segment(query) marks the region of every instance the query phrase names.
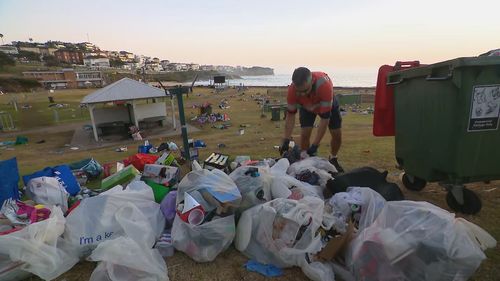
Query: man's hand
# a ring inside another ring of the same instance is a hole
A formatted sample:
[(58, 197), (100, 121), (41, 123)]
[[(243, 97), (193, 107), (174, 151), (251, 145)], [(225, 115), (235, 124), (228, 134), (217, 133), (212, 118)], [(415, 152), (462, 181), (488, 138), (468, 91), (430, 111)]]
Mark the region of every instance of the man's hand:
[(317, 151), (319, 146), (320, 145), (312, 144), (307, 151), (307, 154), (310, 156), (315, 156), (317, 155)]
[(290, 139), (284, 139), (282, 144), (280, 148), (280, 155), (283, 155), (283, 153), (289, 150)]

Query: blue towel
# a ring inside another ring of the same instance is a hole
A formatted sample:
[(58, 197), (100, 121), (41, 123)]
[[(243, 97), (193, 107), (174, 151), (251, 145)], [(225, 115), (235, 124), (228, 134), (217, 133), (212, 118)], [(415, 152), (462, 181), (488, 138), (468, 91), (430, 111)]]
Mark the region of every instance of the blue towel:
[(16, 158), (12, 158), (8, 160), (0, 161), (0, 208), (4, 201), (10, 198), (19, 199), (19, 191), (18, 186), (19, 176), (17, 162)]
[(283, 275), (283, 273), (282, 269), (275, 266), (271, 264), (263, 264), (258, 262), (254, 260), (249, 260), (245, 265), (246, 269), (249, 271), (256, 272), (261, 274), (267, 277), (277, 277)]

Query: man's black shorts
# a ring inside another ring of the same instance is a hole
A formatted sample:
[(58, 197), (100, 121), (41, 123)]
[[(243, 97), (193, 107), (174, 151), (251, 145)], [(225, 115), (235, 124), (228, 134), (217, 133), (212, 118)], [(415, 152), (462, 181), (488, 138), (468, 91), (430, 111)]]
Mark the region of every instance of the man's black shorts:
[[(342, 119), (340, 112), (339, 103), (337, 97), (335, 96), (333, 100), (332, 105), (331, 113), (328, 127), (330, 128), (328, 129), (341, 129)], [(302, 128), (313, 127), (317, 114), (308, 111), (301, 107), (299, 110), (299, 114), (300, 124)]]

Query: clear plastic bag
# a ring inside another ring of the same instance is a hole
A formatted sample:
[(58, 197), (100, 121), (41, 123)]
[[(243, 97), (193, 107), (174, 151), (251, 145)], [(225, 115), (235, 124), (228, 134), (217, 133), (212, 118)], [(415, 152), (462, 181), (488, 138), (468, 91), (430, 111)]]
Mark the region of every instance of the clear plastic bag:
[(148, 220), (143, 212), (136, 206), (128, 201), (121, 209), (117, 211), (116, 220), (124, 231), (124, 235), (111, 240), (105, 241), (99, 244), (89, 257), (89, 260), (101, 262), (91, 275), (90, 281), (152, 281), (159, 281), (168, 280), (167, 268), (165, 262), (157, 249), (152, 249), (155, 242), (156, 234), (149, 224)]
[(324, 264), (319, 265), (314, 262), (310, 263), (307, 259), (308, 254), (313, 254), (321, 251), (321, 237), (317, 232), (322, 222), (323, 208), (324, 204), (321, 199), (313, 197), (304, 197), (303, 199), (297, 200), (279, 198), (245, 211), (242, 215), (238, 224), (235, 244), (237, 249), (250, 258), (254, 259), (261, 263), (274, 265), (280, 267), (300, 266), (308, 276), (314, 280), (333, 280), (333, 272), (330, 267)]
[(81, 201), (80, 205), (68, 215), (66, 223), (66, 230), (64, 234), (64, 238), (77, 247), (80, 255), (86, 255), (100, 243), (124, 235), (124, 231), (123, 226), (118, 223), (117, 217), (121, 209), (125, 208), (129, 203), (138, 208), (145, 215), (147, 225), (143, 231), (145, 233), (151, 231), (154, 233), (155, 237), (159, 237), (163, 230), (165, 225), (165, 219), (160, 209), (160, 205), (154, 202), (154, 196), (151, 188), (141, 181), (134, 181), (128, 185), (125, 189), (120, 185), (116, 186), (109, 190), (94, 197), (87, 198)]
[(370, 226), (377, 217), (387, 202), (382, 196), (372, 189), (363, 187), (349, 187), (346, 192), (341, 192), (337, 193), (326, 202), (323, 220), (323, 227), (329, 230), (332, 226), (338, 232), (345, 233), (348, 221), (353, 215), (353, 205), (359, 207), (358, 214), (354, 217), (357, 221), (359, 231), (360, 231)]
[(325, 187), (328, 180), (332, 178), (332, 175), (329, 173), (337, 173), (335, 166), (330, 163), (327, 159), (318, 157), (309, 157), (299, 161), (295, 162), (289, 166), (287, 170), (287, 174), (292, 175), (290, 176), (295, 177), (305, 171), (314, 172), (319, 176), (319, 186)]
[(496, 241), (487, 233), (478, 227), (455, 218), (454, 214), (448, 212), (427, 202), (401, 201), (387, 202), (372, 224), (362, 230), (352, 242), (346, 257), (346, 263), (357, 280), (451, 280), (467, 280), (476, 270), (485, 256), (482, 248), (496, 246)]
[(184, 177), (178, 185), (177, 204), (184, 200), (184, 194), (203, 189), (209, 189), (212, 191), (222, 194), (228, 198), (234, 198), (233, 203), (238, 204), (241, 200), (241, 195), (233, 180), (226, 174), (222, 171), (218, 169), (209, 170), (201, 168), (195, 160), (193, 163), (193, 170)]
[(235, 236), (235, 219), (233, 215), (222, 218), (217, 218), (211, 221), (195, 226), (185, 222), (176, 215), (171, 232), (173, 246), (178, 250), (183, 252), (197, 262), (209, 262), (214, 260), (218, 254), (227, 249), (231, 244)]
[(262, 167), (242, 166), (234, 170), (229, 176), (236, 184), (242, 196), (242, 200), (239, 209), (240, 213), (241, 212), (256, 205), (264, 203), (272, 199), (271, 194), (271, 185), (274, 177), (270, 174), (269, 167)]
[(271, 186), (271, 195), (273, 199), (280, 198), (286, 198), (298, 200), (303, 198), (307, 196), (315, 197), (323, 199), (322, 188), (319, 186), (311, 185), (305, 182), (298, 180), (291, 176), (284, 174), (279, 174), (274, 176)]
[[(176, 200), (177, 207), (183, 202), (186, 194), (188, 194), (201, 205), (206, 216), (201, 224), (195, 225), (183, 221), (177, 214), (172, 227), (172, 240), (173, 244), (176, 249), (185, 253), (196, 261), (201, 262), (208, 262), (214, 260), (217, 255), (228, 248), (235, 236), (235, 221), (234, 212), (238, 207), (241, 201), (241, 195), (236, 185), (230, 177), (223, 172), (217, 169), (211, 170), (202, 169), (196, 161), (193, 162), (193, 170), (184, 177), (179, 184)], [(208, 213), (216, 214), (208, 220)], [(207, 195), (212, 200), (207, 200)]]
[(59, 207), (52, 207), (50, 217), (46, 220), (31, 224), (20, 230), (6, 235), (0, 236), (0, 255), (9, 257), (12, 261), (25, 263), (21, 269), (32, 273), (46, 280), (52, 280), (72, 268), (79, 260), (71, 248), (60, 236), (64, 232), (65, 224), (65, 219), (61, 210)]
[(273, 167), (263, 166), (256, 167), (248, 166), (239, 167), (230, 174), (230, 178), (235, 182), (242, 195), (242, 201), (239, 209), (241, 212), (256, 205), (261, 204), (276, 198), (288, 198), (297, 200), (307, 196), (311, 196), (321, 198), (323, 197), (320, 186), (314, 186), (296, 179), (286, 174), (287, 169), (290, 165), (287, 159), (283, 158), (278, 161)]

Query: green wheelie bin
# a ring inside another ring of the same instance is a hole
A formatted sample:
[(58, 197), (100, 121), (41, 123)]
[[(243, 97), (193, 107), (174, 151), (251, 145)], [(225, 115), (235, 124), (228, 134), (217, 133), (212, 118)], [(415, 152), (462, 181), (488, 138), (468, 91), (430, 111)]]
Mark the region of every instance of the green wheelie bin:
[(500, 179), (500, 132), (499, 127), (500, 105), (500, 57), (479, 57), (460, 58), (429, 65), (388, 73), (386, 85), (394, 87), (395, 128), (395, 151), (397, 163), (404, 169), (403, 183), (408, 189), (417, 190), (424, 188), (427, 182), (438, 182), (448, 190), (446, 201), (453, 210), (464, 213), (475, 214), (481, 209), (482, 203), (477, 195), (464, 187), (465, 183), (490, 181)]

